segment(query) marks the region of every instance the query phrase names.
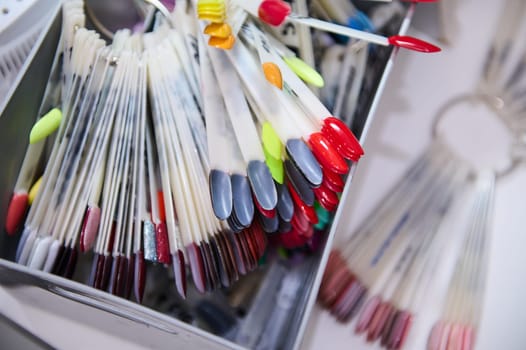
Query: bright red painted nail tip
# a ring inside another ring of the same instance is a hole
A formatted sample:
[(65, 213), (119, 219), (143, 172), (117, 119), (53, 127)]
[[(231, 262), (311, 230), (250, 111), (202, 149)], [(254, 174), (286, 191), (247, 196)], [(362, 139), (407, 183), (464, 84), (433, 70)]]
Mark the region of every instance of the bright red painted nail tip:
[(296, 205), (302, 212), (307, 218), (311, 224), (317, 224), (318, 222), (318, 218), (316, 213), (313, 207), (310, 207), (305, 204), (294, 189), (290, 182), (287, 184), (292, 197)]
[(279, 26), (284, 22), (286, 18), (291, 12), (291, 8), (289, 4), (283, 1), (279, 0), (263, 0), (260, 5), (258, 11), (258, 15), (260, 19), (268, 24), (275, 26)]
[(22, 221), (28, 206), (28, 193), (14, 193), (9, 205), (6, 220), (5, 227), (6, 231), (9, 235), (13, 235), (17, 230)]
[(343, 191), (345, 183), (340, 175), (333, 172), (325, 168), (322, 168), (323, 175), (323, 179), (322, 183), (328, 188), (333, 191), (337, 193), (341, 193)]
[(349, 168), (343, 157), (341, 156), (331, 143), (326, 139), (322, 133), (317, 132), (310, 135), (308, 142), (311, 147), (313, 153), (315, 157), (321, 165), (321, 166), (326, 168), (337, 174), (346, 174), (349, 170)]
[(420, 52), (431, 53), (440, 52), (441, 50), (440, 48), (434, 45), (423, 40), (408, 36), (395, 35), (388, 38), (389, 43), (395, 46), (405, 48), (411, 50)]
[(338, 152), (345, 158), (356, 161), (364, 154), (364, 152), (359, 141), (345, 123), (339, 119), (334, 117), (329, 117), (324, 119), (321, 132)]

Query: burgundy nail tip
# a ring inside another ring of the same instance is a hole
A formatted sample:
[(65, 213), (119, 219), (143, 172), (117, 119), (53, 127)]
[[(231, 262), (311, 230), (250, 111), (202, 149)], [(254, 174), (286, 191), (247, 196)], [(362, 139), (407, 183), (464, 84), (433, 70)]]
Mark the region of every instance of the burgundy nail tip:
[(441, 48), (420, 39), (409, 36), (394, 35), (388, 38), (389, 43), (395, 46), (404, 48), (415, 51), (427, 53), (431, 53), (440, 52)]
[(28, 207), (28, 193), (14, 193), (9, 204), (6, 218), (5, 227), (6, 232), (10, 235), (15, 234), (23, 219)]
[(178, 292), (183, 299), (186, 299), (187, 287), (186, 282), (185, 267), (185, 263), (184, 256), (183, 252), (179, 249), (172, 257), (173, 261), (173, 268), (176, 287)]
[(73, 276), (75, 271), (78, 260), (78, 251), (76, 247), (73, 247), (69, 256), (69, 258), (66, 265), (64, 273), (64, 277), (69, 278), (67, 279), (72, 279)]
[(138, 303), (142, 303), (143, 298), (144, 294), (146, 279), (146, 266), (144, 258), (144, 254), (142, 250), (135, 253), (134, 276), (134, 292), (135, 298)]
[(118, 271), (121, 265), (122, 260), (122, 256), (119, 255), (113, 258), (112, 265), (110, 276), (110, 279), (109, 283), (108, 292), (114, 295), (117, 295), (117, 279)]
[(168, 236), (167, 227), (166, 223), (164, 221), (156, 225), (156, 237), (157, 257), (159, 262), (163, 264), (169, 265), (171, 262), (171, 258), (169, 244)]
[(102, 290), (107, 290), (108, 287), (111, 274), (111, 270), (113, 263), (113, 256), (111, 255), (104, 256), (102, 270), (100, 288)]
[(310, 135), (308, 142), (315, 157), (317, 159), (321, 166), (326, 168), (336, 173), (341, 174), (345, 174), (349, 172), (349, 168), (343, 157), (340, 154), (321, 132), (317, 132)]
[(126, 288), (127, 284), (128, 272), (129, 259), (124, 256), (122, 256), (118, 271), (117, 272), (116, 293), (118, 296), (122, 297), (126, 297), (126, 293), (127, 289)]
[(135, 267), (135, 254), (132, 254), (128, 259), (127, 276), (126, 281), (125, 294), (125, 298), (128, 299), (131, 297), (132, 290), (134, 289)]
[(380, 335), (381, 342), (380, 340), (381, 345), (387, 348), (389, 348), (392, 341), (393, 335), (393, 334), (397, 332), (396, 328), (396, 324), (397, 324), (400, 311), (394, 309), (388, 316), (385, 323)]
[(260, 5), (258, 9), (258, 15), (261, 20), (270, 25), (274, 26), (278, 26), (282, 24), (285, 20), (287, 16), (291, 13), (291, 9), (290, 5), (283, 1), (279, 0), (263, 0)]

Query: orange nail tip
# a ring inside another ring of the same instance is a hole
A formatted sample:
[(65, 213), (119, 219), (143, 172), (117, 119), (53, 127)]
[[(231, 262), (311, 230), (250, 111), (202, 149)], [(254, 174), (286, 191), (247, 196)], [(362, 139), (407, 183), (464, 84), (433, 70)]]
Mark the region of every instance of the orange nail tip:
[(17, 230), (22, 221), (28, 206), (28, 193), (15, 193), (10, 201), (7, 214), (5, 227), (6, 231), (9, 235), (13, 235)]
[(270, 62), (266, 62), (262, 64), (263, 71), (267, 81), (281, 90), (283, 87), (283, 81), (281, 72), (279, 68), (275, 63)]
[(212, 23), (208, 25), (207, 25), (204, 30), (204, 34), (211, 35), (209, 36), (226, 39), (232, 34), (231, 26), (225, 23)]
[(229, 50), (232, 48), (235, 42), (235, 38), (232, 34), (226, 38), (215, 37), (213, 36), (209, 38), (208, 44), (213, 47)]

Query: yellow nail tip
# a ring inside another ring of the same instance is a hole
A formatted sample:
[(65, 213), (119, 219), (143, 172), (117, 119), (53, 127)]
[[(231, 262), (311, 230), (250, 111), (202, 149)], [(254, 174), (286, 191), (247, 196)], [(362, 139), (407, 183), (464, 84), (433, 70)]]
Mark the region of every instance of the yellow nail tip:
[(270, 156), (278, 160), (282, 159), (283, 146), (279, 137), (269, 122), (263, 123), (261, 135), (264, 151)]
[(235, 42), (235, 38), (232, 34), (226, 38), (214, 37), (215, 36), (210, 37), (209, 41), (208, 42), (209, 45), (214, 47), (223, 49), (228, 50), (232, 48)]
[(30, 143), (33, 144), (38, 142), (44, 139), (55, 131), (60, 125), (62, 118), (62, 113), (59, 108), (54, 108), (36, 122), (32, 129), (30, 133)]
[(225, 23), (211, 23), (205, 27), (204, 32), (206, 34), (215, 37), (227, 39), (232, 34), (231, 26)]
[(308, 83), (317, 87), (324, 87), (324, 82), (323, 77), (314, 69), (302, 60), (296, 57), (285, 57), (284, 60), (291, 70), (303, 80)]
[(281, 72), (279, 68), (275, 63), (270, 62), (266, 62), (262, 64), (263, 71), (267, 81), (281, 90), (283, 87), (283, 81)]
[(200, 20), (204, 20), (209, 21), (213, 23), (221, 23), (225, 21), (225, 16), (204, 15), (203, 15), (198, 17)]
[(30, 190), (28, 196), (28, 203), (31, 205), (33, 202), (38, 192), (42, 181), (42, 177), (40, 177), (33, 185)]

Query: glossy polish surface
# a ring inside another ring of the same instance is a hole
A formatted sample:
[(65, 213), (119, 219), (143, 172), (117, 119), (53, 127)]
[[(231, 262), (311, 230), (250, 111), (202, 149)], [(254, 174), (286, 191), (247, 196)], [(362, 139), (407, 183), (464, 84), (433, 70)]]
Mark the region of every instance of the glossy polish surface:
[(258, 11), (258, 15), (260, 19), (270, 25), (277, 26), (281, 25), (285, 20), (287, 16), (291, 13), (291, 7), (286, 2), (279, 0), (263, 0), (260, 5)]
[(7, 214), (6, 219), (5, 227), (6, 231), (9, 235), (13, 235), (17, 230), (24, 217), (25, 214), (28, 207), (28, 193), (15, 193), (10, 201)]
[(440, 48), (432, 44), (422, 40), (409, 36), (394, 35), (388, 38), (389, 43), (395, 46), (404, 48), (415, 51), (427, 53), (434, 53), (442, 51)]

